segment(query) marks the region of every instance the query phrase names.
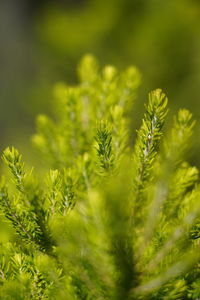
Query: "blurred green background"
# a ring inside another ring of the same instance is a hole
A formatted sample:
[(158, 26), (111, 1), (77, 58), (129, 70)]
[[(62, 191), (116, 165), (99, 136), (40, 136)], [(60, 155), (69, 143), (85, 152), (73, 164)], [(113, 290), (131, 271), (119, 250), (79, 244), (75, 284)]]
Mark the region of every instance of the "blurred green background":
[[(15, 146), (28, 155), (30, 151), (30, 136), (34, 131), (35, 116), (39, 113), (51, 113), (50, 104), (53, 98), (52, 91), (53, 84), (58, 81), (64, 81), (70, 83), (76, 83), (76, 67), (79, 60), (84, 54), (89, 52), (97, 56), (101, 65), (108, 64), (115, 64), (120, 70), (131, 64), (137, 65), (142, 74), (142, 84), (139, 92), (137, 105), (133, 117), (135, 124), (140, 120), (143, 105), (149, 91), (158, 87), (162, 88), (169, 96), (171, 113), (179, 107), (185, 107), (191, 110), (198, 121), (200, 117), (199, 95), (200, 91), (200, 0), (194, 0), (71, 0), (59, 0), (55, 1), (39, 0), (0, 0), (0, 7), (0, 71), (0, 95), (1, 107), (0, 111), (1, 141), (0, 146), (1, 150), (8, 145)], [(195, 134), (195, 143), (193, 159), (194, 164), (200, 165), (200, 159), (198, 153), (200, 146), (200, 135), (199, 124), (197, 124)]]

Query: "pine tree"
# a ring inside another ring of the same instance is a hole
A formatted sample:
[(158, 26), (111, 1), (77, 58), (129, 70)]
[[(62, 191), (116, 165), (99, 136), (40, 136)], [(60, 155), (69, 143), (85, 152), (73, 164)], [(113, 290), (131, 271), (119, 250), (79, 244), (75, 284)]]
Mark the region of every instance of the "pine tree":
[(37, 131), (32, 140), (40, 155), (46, 162), (47, 173), (40, 180), (37, 170), (29, 169), (23, 162), (22, 157), (15, 148), (7, 148), (2, 155), (3, 161), (9, 171), (1, 180), (0, 191), (1, 218), (13, 228), (9, 234), (9, 242), (0, 244), (0, 299), (131, 299), (196, 299), (200, 297), (199, 243), (200, 233), (200, 190), (198, 169), (186, 162), (193, 129), (195, 123), (190, 112), (184, 109), (180, 110), (174, 118), (172, 128), (162, 132), (168, 110), (166, 96), (160, 89), (149, 93), (149, 99), (145, 107), (146, 111), (133, 148), (130, 144), (133, 134), (130, 129), (130, 117), (132, 113), (132, 106), (140, 81), (140, 75), (136, 67), (130, 67), (120, 74), (113, 66), (106, 66), (101, 72), (95, 58), (87, 54), (82, 60), (78, 68), (80, 83), (76, 87), (59, 84), (55, 87), (54, 119), (41, 114), (37, 119)]

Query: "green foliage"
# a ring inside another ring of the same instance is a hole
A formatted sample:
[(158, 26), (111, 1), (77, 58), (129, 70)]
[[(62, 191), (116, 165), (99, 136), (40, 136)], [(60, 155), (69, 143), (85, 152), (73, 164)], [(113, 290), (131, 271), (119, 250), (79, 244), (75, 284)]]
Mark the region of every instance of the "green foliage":
[(144, 199), (142, 199), (142, 190), (144, 190), (146, 185), (150, 182), (151, 178), (151, 169), (153, 168), (155, 159), (157, 154), (157, 150), (160, 139), (162, 135), (162, 129), (165, 117), (167, 110), (166, 111), (167, 100), (161, 90), (157, 90), (149, 94), (149, 100), (148, 105), (146, 108), (146, 113), (143, 120), (142, 126), (138, 132), (138, 136), (135, 147), (133, 155), (134, 174), (133, 175), (134, 182), (133, 186), (134, 192), (134, 202), (135, 206), (134, 213), (136, 219), (139, 211), (140, 216), (141, 214), (141, 209), (144, 204)]
[(200, 208), (199, 201), (200, 191), (198, 170), (186, 161), (194, 123), (192, 116), (187, 110), (180, 110), (175, 118), (171, 129), (163, 134), (163, 128), (167, 112), (167, 98), (161, 90), (156, 90), (150, 93), (141, 127), (138, 131), (134, 148), (128, 144), (133, 135), (129, 128), (129, 121), (132, 105), (140, 79), (138, 71), (132, 66), (121, 74), (113, 66), (107, 66), (100, 73), (97, 61), (89, 54), (81, 62), (78, 69), (80, 84), (73, 87), (58, 84), (55, 89), (55, 116), (51, 119), (45, 116), (39, 116), (37, 120), (37, 132), (32, 141), (45, 159), (48, 170), (43, 179), (38, 180), (37, 171), (29, 170), (22, 161), (22, 157), (16, 149), (6, 149), (3, 154), (3, 160), (10, 173), (1, 180), (0, 193), (0, 203), (2, 215), (13, 228), (15, 233), (10, 233), (9, 242), (0, 245), (0, 299), (165, 299), (196, 299), (200, 297), (199, 284), (199, 248)]

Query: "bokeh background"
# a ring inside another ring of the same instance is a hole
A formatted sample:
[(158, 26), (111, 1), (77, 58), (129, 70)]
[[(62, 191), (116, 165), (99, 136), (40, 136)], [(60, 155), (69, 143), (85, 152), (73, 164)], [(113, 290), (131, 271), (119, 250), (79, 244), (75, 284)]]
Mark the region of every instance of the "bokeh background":
[[(180, 107), (185, 107), (191, 110), (198, 121), (200, 116), (200, 0), (64, 0), (0, 0), (0, 129), (0, 151), (8, 145), (17, 147), (28, 157), (30, 150), (30, 137), (34, 131), (35, 116), (39, 113), (51, 113), (52, 87), (58, 81), (64, 81), (70, 83), (76, 83), (76, 68), (78, 60), (86, 53), (91, 53), (97, 56), (101, 65), (108, 64), (115, 64), (120, 70), (131, 64), (137, 65), (142, 74), (142, 83), (138, 96), (138, 100), (133, 117), (136, 124), (140, 118), (144, 103), (150, 90), (159, 87), (163, 89), (169, 97), (171, 114)], [(200, 147), (200, 129), (199, 122), (197, 122), (192, 160), (195, 164), (200, 165), (199, 151)]]

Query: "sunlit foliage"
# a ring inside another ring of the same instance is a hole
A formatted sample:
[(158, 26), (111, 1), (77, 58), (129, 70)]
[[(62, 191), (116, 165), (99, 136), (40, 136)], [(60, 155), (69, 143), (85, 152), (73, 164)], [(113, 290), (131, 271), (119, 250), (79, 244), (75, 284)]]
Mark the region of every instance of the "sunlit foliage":
[(129, 125), (130, 111), (141, 76), (135, 67), (130, 67), (120, 74), (113, 66), (107, 66), (100, 72), (96, 59), (88, 55), (81, 62), (78, 69), (80, 84), (72, 87), (58, 84), (55, 89), (56, 100), (54, 120), (42, 115), (37, 118), (37, 132), (32, 139), (34, 144), (46, 161), (49, 171), (42, 181), (38, 179), (37, 170), (31, 170), (22, 162), (22, 157), (15, 148), (7, 148), (3, 154), (3, 160), (9, 171), (1, 180), (0, 193), (1, 214), (14, 229), (14, 235), (10, 234), (9, 242), (0, 244), (0, 299), (156, 299), (196, 299), (200, 297), (199, 280), (199, 265), (200, 191), (198, 170), (186, 161), (194, 123), (191, 113), (183, 108), (175, 117), (171, 131), (162, 132), (168, 110), (166, 95), (159, 89), (150, 93), (146, 106), (146, 111), (136, 138), (135, 146), (130, 146), (133, 134)]

